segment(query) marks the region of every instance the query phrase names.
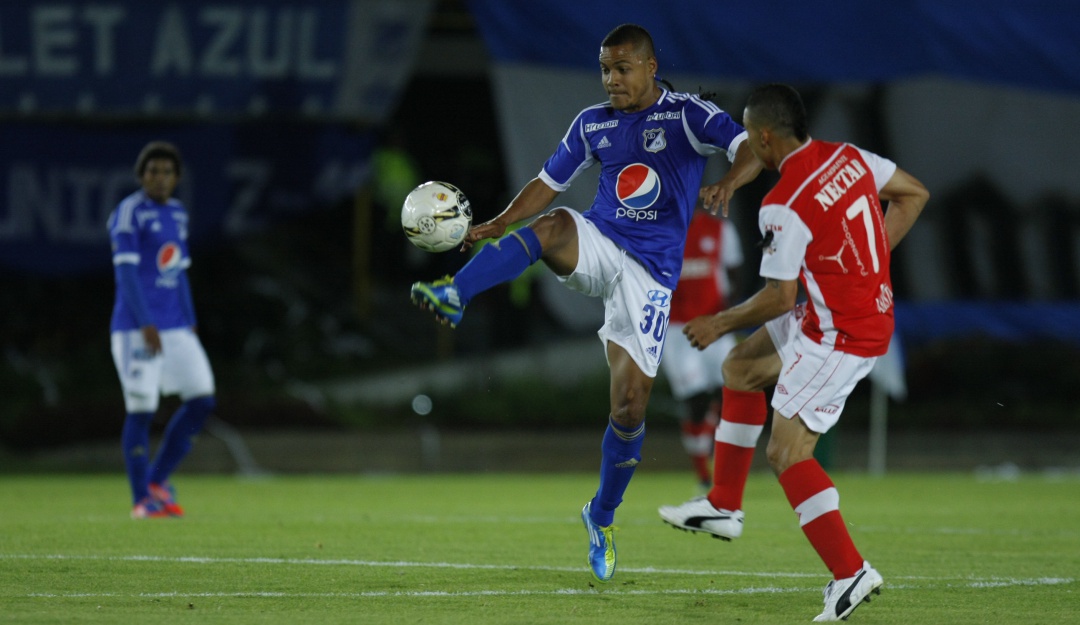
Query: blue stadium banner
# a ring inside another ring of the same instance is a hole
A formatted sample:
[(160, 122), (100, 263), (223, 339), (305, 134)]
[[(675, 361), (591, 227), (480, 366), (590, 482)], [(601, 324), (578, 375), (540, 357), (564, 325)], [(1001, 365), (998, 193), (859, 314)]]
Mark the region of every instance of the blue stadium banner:
[(157, 2), (141, 0), (0, 2), (0, 114), (19, 115), (188, 116), (203, 118), (270, 115), (286, 115), (320, 119), (344, 119), (374, 123), (384, 120), (400, 95), (425, 32), (433, 0), (185, 0), (181, 2)]
[(599, 43), (607, 32), (621, 22), (636, 22), (648, 28), (659, 46), (660, 75), (673, 71), (711, 75), (722, 79), (761, 82), (782, 81), (796, 84), (831, 82), (882, 82), (922, 76), (940, 76), (1074, 94), (1080, 92), (1080, 3), (1056, 0), (951, 0), (942, 2), (838, 0), (757, 0), (753, 2), (657, 2), (653, 0), (624, 0), (613, 10), (612, 3), (571, 0), (469, 0), (469, 6), (493, 58), (500, 63), (543, 65), (595, 70)]
[(368, 178), (371, 154), (376, 140), (374, 131), (357, 130), (339, 124), (294, 122), (274, 124), (195, 124), (155, 125), (152, 129), (134, 125), (114, 127), (71, 123), (10, 123), (0, 126), (4, 144), (20, 148), (0, 150), (0, 268), (48, 276), (108, 270), (110, 263), (106, 218), (121, 199), (138, 188), (133, 169), (136, 156), (147, 142), (158, 139), (170, 141), (180, 149), (184, 160), (181, 181), (176, 194), (190, 210), (192, 245), (225, 237), (240, 236), (273, 221), (286, 219), (317, 207), (349, 199)]

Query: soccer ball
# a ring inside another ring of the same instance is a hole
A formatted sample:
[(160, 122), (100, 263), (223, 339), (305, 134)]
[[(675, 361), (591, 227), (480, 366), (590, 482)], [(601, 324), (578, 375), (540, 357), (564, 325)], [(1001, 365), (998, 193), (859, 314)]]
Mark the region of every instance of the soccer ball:
[(432, 181), (421, 184), (408, 194), (402, 207), (401, 220), (404, 231), (409, 241), (422, 250), (430, 252), (443, 252), (460, 246), (472, 223), (472, 212), (470, 203), (462, 191), (447, 182)]

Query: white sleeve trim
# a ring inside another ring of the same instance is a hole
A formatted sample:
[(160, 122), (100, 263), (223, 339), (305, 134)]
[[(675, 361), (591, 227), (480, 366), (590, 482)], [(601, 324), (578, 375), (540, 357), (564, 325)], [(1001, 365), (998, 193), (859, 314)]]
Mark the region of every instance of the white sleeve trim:
[(112, 260), (114, 265), (127, 264), (134, 264), (138, 265), (140, 261), (140, 257), (139, 253), (129, 252), (127, 253), (119, 253), (114, 255)]
[(579, 168), (567, 183), (563, 184), (558, 183), (544, 170), (540, 171), (537, 177), (552, 189), (560, 193), (566, 190), (570, 187), (570, 184), (577, 175), (583, 168)]

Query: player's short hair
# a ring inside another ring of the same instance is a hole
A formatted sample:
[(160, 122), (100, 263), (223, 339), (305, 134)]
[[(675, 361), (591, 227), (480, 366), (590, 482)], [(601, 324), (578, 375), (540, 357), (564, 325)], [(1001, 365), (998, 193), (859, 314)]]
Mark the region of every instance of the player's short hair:
[(650, 34), (644, 27), (635, 24), (627, 23), (618, 26), (608, 33), (601, 43), (601, 47), (609, 47), (630, 44), (643, 53), (646, 58), (654, 58), (655, 54), (653, 40)]
[(152, 141), (145, 146), (140, 152), (137, 158), (134, 170), (137, 179), (141, 179), (147, 165), (150, 160), (157, 159), (170, 159), (173, 163), (177, 177), (181, 174), (182, 164), (181, 154), (176, 146), (168, 142), (162, 141)]
[(807, 114), (800, 95), (794, 88), (785, 84), (773, 83), (756, 88), (747, 99), (746, 109), (753, 112), (754, 121), (757, 125), (770, 128), (774, 132), (804, 141), (808, 138), (808, 125)]

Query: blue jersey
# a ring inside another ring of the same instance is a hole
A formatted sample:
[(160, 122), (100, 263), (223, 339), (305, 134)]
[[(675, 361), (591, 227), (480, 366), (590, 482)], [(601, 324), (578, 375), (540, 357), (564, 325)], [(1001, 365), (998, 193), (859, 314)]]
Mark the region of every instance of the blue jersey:
[[(188, 248), (188, 215), (182, 203), (172, 198), (165, 204), (157, 203), (140, 190), (126, 197), (109, 216), (108, 223), (114, 267), (132, 263), (137, 269), (137, 286), (143, 295), (152, 323), (160, 330), (195, 326), (185, 272), (190, 263)], [(117, 275), (117, 291), (111, 323), (111, 331), (137, 330), (140, 325), (132, 305), (121, 293), (119, 275)]]
[(544, 165), (539, 177), (554, 190), (565, 191), (579, 172), (598, 162), (602, 165), (595, 202), (584, 214), (609, 238), (632, 255), (664, 286), (674, 289), (681, 271), (686, 234), (697, 202), (706, 161), (710, 155), (726, 152), (728, 159), (733, 160), (737, 148), (746, 135), (744, 129), (719, 107), (694, 95), (663, 90), (657, 103), (641, 111), (626, 113), (615, 110), (607, 103), (592, 106), (580, 112), (555, 152)]

